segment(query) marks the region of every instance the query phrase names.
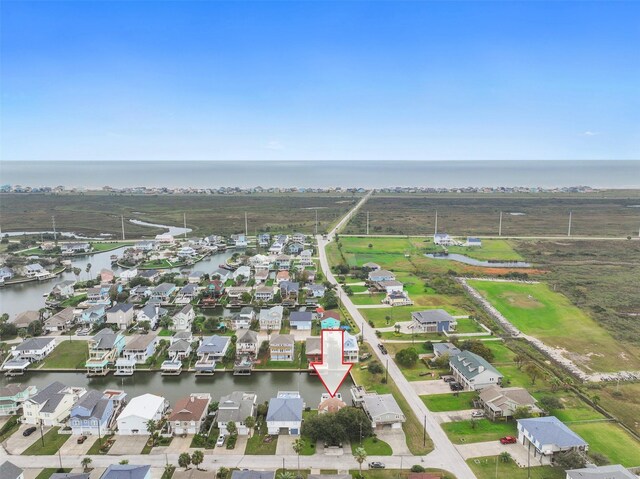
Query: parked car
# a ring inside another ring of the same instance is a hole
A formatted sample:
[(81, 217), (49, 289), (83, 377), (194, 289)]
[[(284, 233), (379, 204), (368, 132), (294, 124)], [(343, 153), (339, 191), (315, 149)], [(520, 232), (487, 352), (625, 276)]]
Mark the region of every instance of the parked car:
[(87, 436), (83, 436), (85, 435), (78, 437), (77, 442), (77, 444), (81, 444), (85, 442), (87, 438)]
[(446, 382), (448, 383), (455, 382), (455, 378), (452, 376), (445, 376), (441, 379)]
[(369, 464), (369, 468), (372, 469), (383, 469), (385, 468), (385, 464), (381, 462), (376, 461), (374, 462), (370, 462)]
[(29, 427), (23, 431), (23, 436), (27, 437), (28, 436), (29, 436), (38, 429), (35, 427)]
[(474, 411), (473, 411), (471, 415), (472, 418), (480, 418), (484, 417), (485, 414), (484, 411), (478, 410)]
[(505, 436), (500, 439), (500, 443), (503, 444), (512, 444), (517, 443), (517, 439), (515, 437), (511, 436)]
[(386, 355), (387, 353), (388, 355), (388, 353), (384, 345), (380, 343), (378, 346), (381, 352)]
[(449, 382), (450, 388), (453, 391), (462, 391), (464, 388), (460, 383), (456, 382), (451, 382), (450, 384)]
[(222, 447), (223, 446), (225, 441), (225, 437), (224, 435), (220, 435), (217, 440), (216, 442), (216, 446), (218, 447)]

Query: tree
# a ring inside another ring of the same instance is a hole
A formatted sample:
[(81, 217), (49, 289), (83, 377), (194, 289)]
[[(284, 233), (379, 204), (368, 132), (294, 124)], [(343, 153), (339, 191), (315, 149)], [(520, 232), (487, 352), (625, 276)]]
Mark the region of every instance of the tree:
[(28, 324), (27, 330), (28, 334), (32, 336), (38, 336), (42, 334), (43, 330), (42, 324), (40, 320), (35, 320)]
[(237, 434), (237, 427), (234, 421), (229, 421), (227, 424), (227, 428), (226, 428), (230, 436), (231, 435)]
[(179, 454), (178, 462), (179, 466), (185, 468), (183, 469), (188, 470), (189, 466), (191, 463), (191, 456), (186, 452)]
[(293, 472), (284, 470), (278, 474), (278, 479), (295, 479), (295, 475)]
[(514, 363), (515, 362), (517, 369), (521, 369), (523, 365), (526, 361), (526, 357), (524, 355), (520, 354), (516, 354), (513, 358)]
[(200, 471), (199, 466), (204, 460), (204, 455), (202, 451), (198, 450), (197, 450), (192, 453), (191, 458), (191, 463), (196, 466), (196, 469)]
[(294, 441), (293, 445), (293, 449), (294, 451), (297, 455), (297, 461), (298, 477), (300, 474), (300, 454), (303, 450), (306, 444), (304, 440), (304, 439), (299, 438)]
[(534, 385), (536, 380), (539, 376), (541, 372), (540, 368), (537, 365), (533, 363), (527, 363), (524, 367), (524, 369), (525, 373), (529, 376), (532, 385)]
[(556, 397), (550, 396), (546, 396), (539, 399), (539, 404), (548, 412), (559, 409), (563, 409), (564, 407), (563, 403)]
[(73, 267), (72, 271), (76, 278), (76, 280), (77, 282), (79, 278), (82, 270), (80, 269), (82, 268), (74, 267)]
[(530, 408), (526, 406), (517, 406), (513, 413), (513, 418), (517, 420), (518, 419), (523, 419), (532, 417), (532, 414)]
[(85, 268), (85, 272), (88, 273), (89, 279), (90, 277), (90, 272), (92, 267), (91, 263), (87, 263), (86, 267)]
[(489, 362), (493, 361), (494, 357), (493, 351), (482, 342), (478, 340), (466, 340), (459, 344), (459, 349), (469, 351), (480, 356)]
[(554, 457), (554, 463), (561, 468), (565, 470), (574, 469), (578, 469), (586, 467), (586, 461), (584, 456), (579, 452), (575, 450), (571, 450), (569, 451), (557, 454)]
[(157, 433), (158, 425), (157, 421), (150, 419), (152, 420), (148, 420), (145, 424), (150, 435), (150, 438), (152, 447), (155, 447), (157, 443), (158, 431)]
[(216, 476), (220, 479), (226, 479), (229, 474), (229, 469), (225, 467), (221, 467), (218, 472)]
[(367, 370), (372, 374), (378, 374), (383, 372), (383, 368), (381, 364), (380, 363), (376, 361), (372, 361), (368, 366)]
[(81, 462), (81, 464), (83, 468), (84, 471), (87, 472), (91, 463), (92, 463), (92, 459), (88, 457), (84, 457)]
[(411, 367), (415, 365), (418, 359), (418, 354), (415, 348), (411, 347), (409, 348), (403, 349), (397, 352), (395, 356), (396, 361), (401, 365), (407, 367)]
[(120, 465), (125, 465), (129, 464), (129, 460), (125, 459), (124, 459), (119, 462)]
[(501, 462), (506, 463), (510, 462), (511, 460), (511, 455), (506, 450), (499, 455), (500, 459)]
[(245, 424), (249, 431), (249, 436), (251, 436), (251, 434), (255, 425), (256, 422), (254, 416), (249, 416), (244, 420)]
[(396, 334), (399, 334), (401, 329), (401, 325), (399, 323), (395, 323), (397, 324), (394, 324), (394, 329)]
[(388, 315), (385, 316), (386, 325), (389, 325), (390, 320), (391, 322), (391, 317)]
[(366, 460), (367, 456), (366, 450), (362, 447), (358, 447), (354, 452), (354, 457), (358, 463), (359, 465), (359, 475), (361, 479), (362, 477), (362, 465), (365, 460)]

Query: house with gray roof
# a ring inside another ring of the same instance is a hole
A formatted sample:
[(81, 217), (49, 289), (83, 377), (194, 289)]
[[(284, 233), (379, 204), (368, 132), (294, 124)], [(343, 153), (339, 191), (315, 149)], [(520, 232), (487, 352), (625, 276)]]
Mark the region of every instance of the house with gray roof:
[(61, 331), (65, 331), (71, 328), (75, 322), (74, 307), (67, 307), (45, 320), (44, 325), (44, 329), (50, 332)]
[(205, 337), (200, 344), (197, 350), (198, 360), (195, 364), (196, 372), (211, 374), (214, 372), (216, 366), (216, 362), (221, 360), (225, 355), (230, 343), (230, 337), (225, 336), (213, 335), (214, 336)]
[(147, 321), (150, 323), (151, 328), (154, 328), (158, 323), (161, 318), (168, 314), (168, 310), (162, 307), (158, 304), (148, 304), (138, 311), (136, 319), (138, 322)]
[(151, 465), (132, 465), (128, 464), (124, 465), (120, 464), (112, 464), (104, 472), (100, 479), (151, 479)]
[(221, 397), (219, 403), (217, 417), (220, 434), (228, 435), (227, 425), (230, 421), (235, 423), (239, 435), (248, 435), (250, 431), (245, 422), (246, 418), (250, 416), (255, 417), (257, 401), (257, 395), (252, 392), (245, 392), (235, 391), (228, 395)]
[[(0, 478), (5, 479), (24, 479), (24, 472), (21, 468), (8, 461), (4, 461), (0, 466)], [(273, 479), (273, 476), (270, 478)]]
[(298, 393), (284, 392), (286, 393), (279, 392), (277, 396), (269, 401), (268, 411), (266, 418), (269, 435), (276, 435), (282, 433), (296, 436), (300, 434), (304, 404), (302, 399)]
[(11, 353), (14, 359), (25, 359), (31, 362), (41, 361), (52, 352), (55, 347), (56, 343), (54, 338), (38, 337), (33, 337), (25, 340), (21, 343), (14, 347)]
[(71, 410), (69, 424), (72, 429), (72, 434), (77, 435), (103, 435), (108, 433), (113, 425), (115, 416), (127, 395), (121, 391), (108, 391), (102, 392), (95, 390), (91, 390), (84, 394)]
[(449, 358), (449, 363), (452, 374), (459, 383), (468, 391), (477, 391), (493, 385), (500, 385), (503, 377), (503, 375), (483, 358), (476, 354), (469, 351), (463, 351)]
[(457, 324), (456, 320), (447, 312), (441, 309), (432, 309), (412, 312), (412, 322), (411, 327), (417, 332), (435, 333), (436, 332), (453, 332)]
[(260, 329), (263, 330), (280, 331), (282, 324), (282, 320), (284, 309), (282, 306), (275, 306), (268, 309), (261, 309), (259, 315), (259, 319)]
[(177, 331), (191, 331), (193, 322), (195, 318), (195, 310), (191, 304), (187, 304), (179, 310), (177, 313), (173, 315), (171, 329)]
[(446, 354), (450, 357), (458, 354), (462, 351), (451, 343), (440, 343), (433, 343), (434, 358), (438, 358)]
[(375, 393), (368, 393), (363, 396), (362, 407), (372, 421), (372, 427), (379, 428), (389, 426), (393, 429), (402, 428), (402, 423), (406, 421), (406, 417), (391, 394), (385, 394), (379, 395)]
[(67, 386), (57, 381), (50, 384), (41, 390), (34, 396), (26, 400), (23, 404), (23, 411), (22, 422), (29, 424), (36, 425), (41, 423), (47, 426), (66, 426), (66, 421), (74, 404), (87, 392), (85, 388)]
[(275, 471), (266, 471), (244, 470), (233, 470), (232, 472), (231, 479), (275, 479)]
[(588, 467), (580, 469), (566, 470), (566, 479), (637, 479), (638, 477), (620, 464), (610, 465)]
[(287, 334), (279, 334), (272, 337), (269, 343), (270, 357), (270, 361), (293, 361), (295, 352), (295, 339), (293, 335)]
[(134, 306), (130, 303), (117, 303), (106, 311), (106, 323), (115, 325), (118, 329), (125, 330), (132, 324), (134, 317)]
[(479, 397), (479, 403), (484, 410), (486, 417), (492, 420), (501, 419), (507, 419), (513, 417), (514, 413), (520, 408), (525, 408), (532, 414), (541, 412), (536, 405), (537, 400), (525, 389), (518, 387), (502, 388), (497, 385), (492, 385), (481, 390)]
[(295, 311), (290, 313), (289, 320), (290, 325), (291, 329), (302, 330), (311, 330), (312, 326), (313, 314), (311, 311)]
[(533, 446), (533, 456), (532, 460), (536, 460), (542, 465), (553, 463), (553, 456), (558, 453), (576, 450), (579, 451), (586, 451), (589, 445), (582, 438), (554, 416), (548, 416), (542, 417), (522, 419), (517, 419), (518, 442), (522, 444), (526, 447)]
[(259, 345), (258, 335), (256, 331), (248, 330), (239, 330), (236, 345), (236, 356), (238, 357), (244, 355), (257, 356)]

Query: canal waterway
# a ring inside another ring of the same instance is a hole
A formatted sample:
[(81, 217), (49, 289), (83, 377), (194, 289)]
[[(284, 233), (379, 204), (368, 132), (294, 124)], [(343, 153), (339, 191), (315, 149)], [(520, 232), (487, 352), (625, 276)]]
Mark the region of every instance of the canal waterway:
[[(131, 377), (117, 377), (112, 375), (96, 378), (87, 378), (84, 373), (66, 372), (27, 372), (24, 376), (12, 378), (1, 377), (0, 388), (10, 382), (35, 385), (40, 389), (55, 381), (68, 385), (100, 390), (117, 388), (125, 391), (130, 398), (147, 393), (157, 394), (167, 398), (173, 405), (179, 398), (194, 392), (206, 392), (211, 394), (214, 401), (218, 401), (220, 397), (235, 391), (252, 391), (257, 393), (259, 402), (267, 401), (276, 395), (278, 391), (299, 391), (307, 404), (314, 409), (318, 406), (322, 394), (326, 391), (320, 379), (305, 372), (255, 372), (250, 376), (235, 376), (230, 372), (219, 372), (212, 376), (197, 376), (192, 373), (183, 373), (177, 377), (163, 376), (158, 372), (137, 372)], [(353, 384), (351, 377), (347, 377), (339, 389), (346, 403), (350, 403), (349, 389)]]
[(430, 258), (441, 260), (446, 260), (455, 261), (473, 266), (477, 266), (499, 268), (528, 268), (532, 266), (529, 263), (520, 261), (504, 262), (498, 262), (478, 260), (464, 255), (454, 253), (450, 253), (446, 255), (442, 254), (430, 254), (432, 253), (424, 255)]

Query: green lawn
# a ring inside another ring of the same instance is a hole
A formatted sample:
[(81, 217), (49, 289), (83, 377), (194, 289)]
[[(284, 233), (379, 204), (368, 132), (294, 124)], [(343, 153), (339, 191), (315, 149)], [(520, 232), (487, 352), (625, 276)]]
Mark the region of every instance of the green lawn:
[[(267, 427), (264, 421), (259, 432), (254, 432), (253, 436), (248, 439), (245, 451), (245, 454), (250, 455), (274, 455), (276, 451), (278, 436), (267, 436)], [(270, 442), (263, 441), (268, 437), (271, 438)]]
[(482, 247), (473, 247), (455, 246), (447, 247), (447, 250), (451, 253), (455, 253), (462, 254), (475, 259), (489, 261), (493, 260), (506, 261), (519, 261), (523, 260), (522, 256), (513, 249), (511, 242), (507, 240), (487, 239), (482, 239)]
[[(303, 435), (301, 438), (304, 442), (304, 446), (299, 455), (314, 455), (316, 452), (316, 446), (315, 442), (308, 437)], [(303, 411), (303, 421), (318, 415), (318, 411), (317, 410), (312, 410), (308, 411)]]
[(435, 412), (467, 410), (473, 408), (472, 400), (479, 395), (475, 392), (460, 392), (457, 397), (452, 394), (440, 394), (420, 396), (422, 400), (430, 411)]
[(569, 427), (583, 438), (589, 445), (590, 451), (597, 452), (606, 455), (612, 464), (619, 463), (627, 467), (631, 467), (640, 465), (640, 443), (618, 425), (610, 422), (597, 422), (593, 423), (569, 424)]
[(84, 293), (72, 297), (65, 300), (60, 304), (63, 308), (70, 307), (74, 307), (76, 306), (87, 299), (87, 295), (88, 294)]
[[(45, 468), (37, 475), (35, 479), (49, 479), (54, 473), (61, 472), (58, 468)], [(65, 468), (61, 471), (68, 473), (72, 471), (73, 470), (69, 468)]]
[[(373, 437), (366, 437), (362, 442), (362, 446), (366, 451), (369, 456), (389, 456), (393, 454), (391, 446), (387, 443), (377, 438)], [(355, 441), (351, 443), (352, 453), (354, 453), (357, 448), (361, 447), (359, 442)]]
[(473, 458), (466, 461), (478, 479), (543, 479), (566, 479), (566, 474), (563, 469), (549, 466), (544, 466), (532, 467), (528, 470), (527, 468), (521, 468), (512, 460), (506, 463), (501, 461), (497, 456), (482, 457)]
[[(365, 464), (363, 464), (362, 476), (366, 479), (408, 479), (410, 472), (411, 462), (407, 461), (409, 464), (401, 470), (397, 469), (367, 469)], [(449, 473), (440, 469), (430, 468), (425, 468), (425, 472), (430, 472), (438, 475), (442, 479), (455, 479), (455, 477)], [(354, 479), (356, 479), (360, 477), (359, 469), (353, 469), (348, 471)], [(415, 464), (420, 464), (419, 460), (415, 459), (414, 458)]]
[(0, 430), (0, 442), (3, 442), (19, 429), (20, 425), (19, 420), (21, 416), (17, 415), (9, 418), (5, 424), (4, 424)]
[[(401, 306), (389, 308), (384, 307), (368, 309), (359, 309), (360, 313), (364, 316), (367, 321), (371, 320), (377, 328), (392, 326), (397, 322), (411, 321), (411, 313), (415, 311), (421, 311), (427, 309), (443, 309), (453, 315), (459, 315), (466, 314), (465, 311), (450, 305), (439, 304), (426, 308), (423, 306)], [(385, 320), (386, 316), (390, 317), (389, 323)], [(441, 294), (436, 296), (442, 297)]]
[[(22, 455), (52, 455), (57, 453), (60, 448), (71, 436), (67, 435), (58, 434), (59, 427), (55, 427), (44, 434), (44, 447), (41, 439), (39, 439), (23, 452)], [(40, 434), (37, 430), (35, 434)]]
[(506, 363), (513, 364), (513, 359), (516, 354), (512, 351), (501, 341), (486, 341), (482, 343), (489, 348), (493, 352), (494, 358), (492, 363), (498, 365), (502, 363)]
[(101, 242), (91, 243), (92, 248), (96, 252), (101, 252), (113, 250), (119, 248), (123, 246), (130, 246), (134, 244), (134, 242), (124, 242)]
[(610, 334), (583, 311), (576, 307), (564, 296), (553, 291), (544, 283), (533, 284), (479, 281), (473, 280), (468, 282), (485, 297), (510, 321), (523, 332), (536, 337), (551, 346), (562, 348), (581, 355), (581, 360), (588, 368), (599, 371), (634, 370), (640, 369), (640, 348), (616, 341)]
[(453, 443), (460, 444), (498, 440), (502, 437), (507, 435), (516, 436), (517, 434), (515, 421), (506, 422), (500, 421), (493, 422), (487, 419), (480, 419), (478, 420), (468, 420), (453, 422), (443, 423), (442, 428)]
[(261, 363), (256, 365), (256, 369), (295, 369), (306, 368), (307, 364), (303, 349), (303, 343), (296, 341), (294, 349), (294, 361), (272, 361), (268, 359), (268, 356), (264, 357), (260, 357)]
[(355, 294), (349, 297), (354, 305), (382, 305), (382, 301), (386, 295), (382, 293), (376, 293), (374, 294)]
[(486, 332), (479, 324), (476, 320), (468, 318), (461, 318), (456, 320), (457, 324), (456, 329), (456, 333), (462, 334), (469, 333), (475, 333)]
[(85, 341), (76, 341), (62, 340), (55, 348), (47, 358), (45, 359), (41, 369), (83, 369), (88, 355), (87, 345)]

